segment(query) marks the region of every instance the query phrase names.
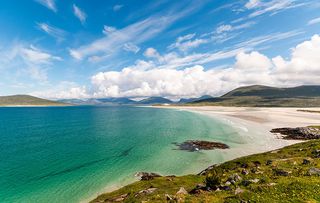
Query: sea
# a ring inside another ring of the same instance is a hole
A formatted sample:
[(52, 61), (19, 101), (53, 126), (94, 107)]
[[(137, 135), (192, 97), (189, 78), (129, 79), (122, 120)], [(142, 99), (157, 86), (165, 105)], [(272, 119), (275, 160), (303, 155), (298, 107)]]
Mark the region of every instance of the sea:
[(141, 171), (154, 172), (164, 175), (182, 175), (196, 173), (215, 163), (219, 163), (240, 155), (228, 153), (224, 150), (219, 150), (192, 152), (179, 150), (174, 143), (179, 143), (189, 140), (201, 140), (221, 142), (226, 144), (233, 148), (240, 148), (251, 142), (235, 128), (223, 121), (192, 112), (168, 109), (141, 107), (129, 107), (121, 106), (117, 107), (95, 106), (73, 106), (69, 107), (18, 107), (0, 108), (0, 202), (87, 202), (103, 192), (110, 191), (137, 180), (136, 173)]

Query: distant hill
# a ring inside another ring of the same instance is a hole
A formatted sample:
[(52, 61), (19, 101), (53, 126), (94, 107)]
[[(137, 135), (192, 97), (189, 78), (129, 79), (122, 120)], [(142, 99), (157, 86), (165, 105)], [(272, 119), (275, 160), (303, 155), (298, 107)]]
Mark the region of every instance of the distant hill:
[(14, 95), (12, 96), (0, 96), (0, 106), (65, 106), (69, 104), (53, 101), (35, 97), (34, 96), (26, 95)]
[(220, 97), (204, 99), (189, 103), (189, 104), (194, 105), (208, 105), (231, 106), (242, 106), (273, 107), (320, 107), (320, 86), (301, 86), (289, 88), (281, 88), (271, 87), (265, 86), (256, 85), (252, 86), (241, 87), (231, 91), (228, 93)]
[(101, 102), (105, 104), (134, 104), (137, 102), (125, 97), (120, 97), (122, 98), (104, 98), (96, 99), (96, 100)]
[(203, 96), (202, 96), (198, 98), (181, 98), (177, 103), (183, 104), (186, 103), (194, 102), (206, 99), (210, 99), (214, 97), (210, 96), (211, 95), (205, 95)]
[(147, 105), (154, 104), (169, 104), (174, 103), (170, 100), (162, 97), (149, 97), (151, 98), (147, 98), (137, 102), (137, 104), (143, 104)]
[(255, 85), (253, 86), (240, 87), (222, 96), (224, 98), (232, 97), (247, 96), (251, 96), (270, 97), (277, 98), (308, 97), (319, 97), (320, 95), (320, 86), (301, 86), (289, 88), (282, 88), (270, 87), (266, 86)]

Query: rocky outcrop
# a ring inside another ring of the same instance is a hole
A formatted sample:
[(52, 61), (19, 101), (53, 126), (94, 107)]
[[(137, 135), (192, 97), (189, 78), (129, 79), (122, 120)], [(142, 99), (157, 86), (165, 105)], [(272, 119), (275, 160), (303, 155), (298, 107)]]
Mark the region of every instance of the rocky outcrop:
[(172, 143), (179, 147), (179, 150), (184, 150), (192, 152), (201, 150), (205, 150), (222, 149), (228, 149), (229, 147), (229, 146), (223, 143), (207, 141), (193, 140), (189, 140), (182, 143)]
[(155, 178), (156, 177), (162, 177), (162, 176), (156, 173), (144, 172), (139, 172), (135, 174), (135, 176), (140, 178), (140, 180), (151, 180)]
[(300, 127), (296, 128), (280, 128), (272, 129), (271, 132), (274, 133), (278, 133), (282, 135), (284, 135), (283, 139), (303, 140), (320, 139), (320, 128), (312, 127)]

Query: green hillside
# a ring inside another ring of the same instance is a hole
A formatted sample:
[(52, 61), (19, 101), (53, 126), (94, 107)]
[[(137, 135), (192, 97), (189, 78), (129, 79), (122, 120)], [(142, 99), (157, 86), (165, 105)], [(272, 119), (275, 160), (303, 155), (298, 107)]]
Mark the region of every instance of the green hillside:
[(49, 100), (39, 98), (27, 95), (14, 95), (12, 96), (0, 96), (0, 106), (64, 106), (69, 105), (61, 102), (57, 102)]
[(240, 158), (212, 167), (198, 175), (190, 175), (178, 177), (173, 176), (161, 177), (155, 177), (150, 180), (142, 180), (129, 185), (113, 192), (101, 195), (91, 202), (213, 202), (228, 202), (232, 203), (247, 202), (260, 202), (264, 203), (275, 202), (308, 202), (313, 203), (320, 202), (320, 140), (315, 140), (297, 144), (282, 149), (260, 154)]
[(217, 98), (213, 98), (205, 99), (194, 102), (189, 103), (189, 105), (206, 105), (229, 106), (237, 106), (260, 107), (320, 107), (320, 86), (302, 86), (290, 88), (280, 88), (256, 85), (252, 86), (241, 87), (231, 91), (223, 96)]

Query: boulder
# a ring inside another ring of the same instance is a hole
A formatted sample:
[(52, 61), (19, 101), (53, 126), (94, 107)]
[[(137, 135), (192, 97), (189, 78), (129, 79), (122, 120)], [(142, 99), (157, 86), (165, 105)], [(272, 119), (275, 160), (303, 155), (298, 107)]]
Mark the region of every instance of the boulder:
[(309, 175), (318, 175), (319, 177), (320, 173), (320, 169), (318, 168), (310, 168), (308, 172)]

